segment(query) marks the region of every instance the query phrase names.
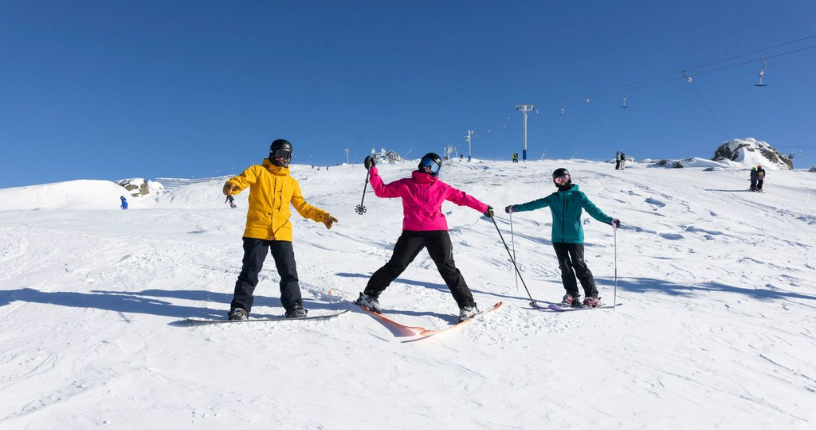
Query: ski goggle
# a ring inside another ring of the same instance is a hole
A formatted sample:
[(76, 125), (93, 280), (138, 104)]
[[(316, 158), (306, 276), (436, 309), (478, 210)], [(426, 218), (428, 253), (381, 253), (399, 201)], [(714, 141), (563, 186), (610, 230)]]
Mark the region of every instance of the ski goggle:
[(271, 151), (270, 152), (270, 158), (274, 159), (278, 159), (281, 158), (287, 161), (291, 161), (292, 151), (288, 149), (275, 149)]
[(559, 184), (563, 184), (569, 181), (570, 177), (568, 174), (564, 174), (555, 178), (554, 179), (555, 182)]
[(434, 160), (430, 158), (423, 158), (420, 163), (423, 168), (429, 168), (431, 172), (432, 175), (437, 175), (440, 169), (441, 165), (439, 164)]

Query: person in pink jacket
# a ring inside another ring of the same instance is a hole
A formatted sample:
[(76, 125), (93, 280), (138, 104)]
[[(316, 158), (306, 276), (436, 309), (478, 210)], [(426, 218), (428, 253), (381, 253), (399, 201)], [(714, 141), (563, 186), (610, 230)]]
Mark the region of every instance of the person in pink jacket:
[(373, 274), (364, 290), (355, 303), (373, 312), (382, 313), (378, 300), (380, 295), (407, 267), (424, 247), (428, 252), (457, 303), (460, 309), (459, 322), (464, 321), (476, 315), (479, 311), (471, 292), (459, 270), (455, 265), (452, 254), (452, 245), (445, 216), (441, 213), (441, 205), (446, 201), (475, 209), (489, 217), (493, 216), (492, 207), (465, 193), (439, 180), (438, 174), (442, 164), (441, 158), (436, 153), (428, 153), (421, 160), (416, 171), (412, 172), (412, 176), (384, 185), (372, 157), (367, 157), (364, 163), (369, 172), (371, 185), (376, 196), (383, 198), (401, 198), (404, 212), (403, 231), (396, 244), (391, 259)]

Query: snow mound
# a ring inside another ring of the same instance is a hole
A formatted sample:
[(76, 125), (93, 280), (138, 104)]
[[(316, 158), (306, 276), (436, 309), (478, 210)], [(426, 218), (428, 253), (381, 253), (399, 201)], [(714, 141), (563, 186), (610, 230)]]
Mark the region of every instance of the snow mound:
[(791, 160), (777, 151), (766, 142), (757, 140), (753, 138), (735, 139), (725, 142), (717, 149), (712, 157), (712, 161), (717, 161), (735, 167), (745, 167), (749, 168), (761, 165), (768, 170), (793, 170), (793, 164)]
[(140, 178), (132, 178), (130, 179), (124, 179), (117, 181), (117, 184), (125, 188), (131, 196), (138, 197), (151, 194), (155, 196), (163, 191), (164, 187), (161, 183)]
[(660, 159), (647, 167), (681, 168), (690, 168), (694, 167), (698, 168), (715, 169), (721, 169), (729, 166), (720, 162), (694, 157), (692, 158), (677, 160)]
[(4, 189), (0, 189), (0, 210), (55, 210), (60, 209), (109, 210), (120, 210), (120, 196), (128, 196), (127, 190), (113, 182), (100, 180), (75, 180), (56, 183)]

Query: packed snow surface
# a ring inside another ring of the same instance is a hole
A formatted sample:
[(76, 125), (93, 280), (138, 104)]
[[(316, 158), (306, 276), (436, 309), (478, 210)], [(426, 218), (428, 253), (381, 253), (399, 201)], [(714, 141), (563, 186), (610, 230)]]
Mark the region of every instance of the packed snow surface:
[[(0, 190), (0, 429), (222, 429), (226, 428), (311, 429), (567, 429), (571, 428), (670, 429), (816, 429), (816, 177), (811, 172), (769, 171), (763, 194), (750, 192), (747, 169), (653, 169), (631, 162), (623, 172), (605, 163), (547, 160), (514, 164), (509, 162), (451, 163), (443, 167), (441, 179), (495, 207), (497, 224), (468, 208), (445, 204), (456, 261), (482, 310), (502, 300), (504, 306), (459, 329), (415, 342), (357, 309), (331, 320), (189, 326), (184, 317), (225, 318), (241, 263), (247, 191), (236, 197), (237, 210), (224, 204), (220, 181), (183, 186), (159, 197), (132, 198), (129, 211), (118, 210), (121, 192), (113, 182), (82, 181)], [(294, 214), (294, 246), (305, 305), (313, 316), (348, 309), (373, 272), (387, 261), (401, 229), (401, 201), (376, 198), (368, 187), (365, 216), (353, 212), (362, 199), (365, 171), (359, 164), (316, 170), (303, 166), (292, 166), (307, 201), (340, 219), (332, 230)], [(551, 170), (566, 166), (596, 206), (623, 222), (618, 232), (585, 214), (586, 257), (605, 303), (624, 303), (615, 310), (550, 313), (532, 309), (524, 286), (518, 282), (497, 228), (514, 253), (531, 296), (543, 303), (559, 301), (564, 293), (550, 240), (550, 210), (505, 215), (501, 208), (552, 193)], [(455, 321), (458, 309), (426, 251), (379, 298), (386, 314), (415, 327), (443, 328)], [(281, 316), (275, 267), (269, 258), (257, 288), (252, 317)], [(402, 163), (379, 168), (386, 183), (408, 176), (416, 164)]]

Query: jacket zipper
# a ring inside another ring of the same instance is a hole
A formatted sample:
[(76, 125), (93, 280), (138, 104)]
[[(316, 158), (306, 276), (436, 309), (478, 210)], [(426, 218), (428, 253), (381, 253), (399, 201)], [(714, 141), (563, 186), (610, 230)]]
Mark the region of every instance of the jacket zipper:
[(566, 240), (565, 239), (565, 236), (564, 232), (565, 228), (565, 224), (567, 205), (566, 192), (564, 192), (564, 199), (562, 217), (562, 241)]

